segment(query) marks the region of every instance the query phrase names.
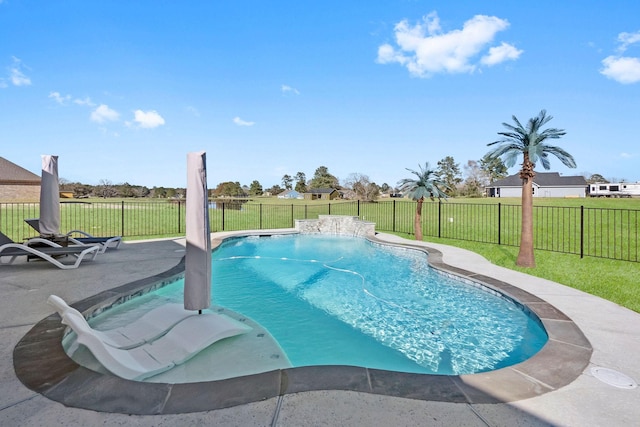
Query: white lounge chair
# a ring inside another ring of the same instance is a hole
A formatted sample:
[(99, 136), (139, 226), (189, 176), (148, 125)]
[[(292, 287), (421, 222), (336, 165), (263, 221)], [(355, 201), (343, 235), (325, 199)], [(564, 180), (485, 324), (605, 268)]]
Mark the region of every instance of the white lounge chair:
[(132, 380), (142, 380), (165, 371), (185, 362), (209, 346), (222, 339), (248, 332), (251, 328), (224, 315), (209, 313), (191, 316), (180, 322), (164, 335), (155, 341), (130, 349), (118, 349), (106, 344), (92, 328), (75, 313), (68, 311), (63, 316), (63, 320), (77, 335), (77, 342), (87, 347), (98, 361), (108, 370), (119, 377)]
[[(45, 239), (35, 238), (29, 241), (30, 244), (39, 244), (39, 247), (32, 247), (26, 244), (16, 243), (0, 231), (0, 264), (10, 264), (14, 262), (17, 257), (26, 256), (29, 258), (38, 258), (47, 261), (61, 269), (73, 269), (79, 266), (85, 256), (92, 255), (91, 259), (95, 259), (101, 248), (97, 245), (87, 246), (78, 246), (64, 247)], [(61, 263), (56, 257), (64, 256), (71, 255), (76, 257), (74, 263)], [(8, 263), (1, 263), (2, 256), (10, 258)]]
[[(110, 247), (117, 249), (122, 241), (122, 236), (101, 237), (97, 237), (81, 230), (72, 230), (64, 235), (70, 243), (83, 246), (90, 245), (100, 245), (102, 254)], [(24, 221), (40, 234), (39, 218), (34, 218), (32, 219), (25, 219)], [(71, 237), (75, 234), (80, 234), (80, 237)]]
[[(183, 304), (173, 303), (169, 303), (151, 310), (146, 313), (134, 322), (125, 326), (105, 331), (94, 330), (95, 334), (106, 344), (116, 348), (125, 349), (130, 349), (155, 340), (166, 333), (179, 322), (191, 316), (198, 315), (193, 311), (188, 311), (184, 309)], [(78, 311), (69, 305), (61, 298), (55, 295), (50, 295), (47, 302), (54, 307), (64, 321), (64, 314), (69, 312), (77, 314), (86, 324), (84, 316)]]

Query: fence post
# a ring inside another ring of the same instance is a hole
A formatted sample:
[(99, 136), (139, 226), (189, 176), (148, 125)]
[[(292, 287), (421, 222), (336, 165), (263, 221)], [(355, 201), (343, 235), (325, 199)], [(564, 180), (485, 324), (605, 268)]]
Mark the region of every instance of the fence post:
[(331, 215), (331, 203), (328, 203), (328, 215)]
[(580, 210), (580, 258), (582, 259), (584, 256), (584, 207), (585, 206), (581, 205)]
[(225, 231), (225, 202), (222, 202), (222, 226), (221, 224), (222, 231)]
[(181, 202), (182, 201), (178, 200), (178, 234), (182, 233), (181, 232)]
[(291, 228), (295, 227), (294, 226), (294, 204), (292, 204), (291, 207)]
[(125, 200), (121, 201), (121, 228), (122, 226), (121, 233), (122, 231), (121, 236), (124, 237), (125, 237), (124, 231), (125, 227), (125, 210), (124, 201)]
[(393, 232), (396, 232), (396, 200), (393, 200), (393, 204), (392, 221), (392, 228)]
[(498, 231), (497, 229), (498, 235), (498, 245), (501, 245), (501, 202), (499, 202), (498, 205)]
[(360, 200), (357, 200), (357, 216), (360, 217)]
[(263, 222), (262, 217), (263, 213), (262, 204), (261, 202), (259, 205), (259, 229), (260, 229), (264, 228), (262, 226)]
[(441, 238), (441, 208), (442, 204), (441, 199), (438, 199), (438, 238)]

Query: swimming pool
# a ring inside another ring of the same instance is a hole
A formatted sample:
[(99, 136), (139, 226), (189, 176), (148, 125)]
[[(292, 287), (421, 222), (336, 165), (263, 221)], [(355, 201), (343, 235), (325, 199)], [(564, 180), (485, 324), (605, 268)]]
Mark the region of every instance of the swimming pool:
[(485, 287), (445, 276), (428, 265), (426, 252), (377, 244), (363, 238), (325, 235), (289, 235), (285, 236), (254, 237), (226, 240), (213, 254), (213, 297), (216, 303), (242, 313), (264, 326), (282, 347), (293, 366), (328, 365), (350, 365), (407, 372), (455, 375), (491, 370), (521, 362), (536, 353), (547, 342), (547, 335), (538, 318), (520, 305)]
[[(268, 355), (294, 367), (324, 365), (348, 365), (402, 372), (456, 375), (489, 371), (518, 363), (534, 355), (547, 342), (547, 335), (538, 318), (521, 305), (479, 284), (449, 277), (430, 267), (424, 251), (378, 244), (362, 238), (325, 235), (283, 235), (279, 236), (234, 238), (224, 241), (213, 253), (213, 303), (252, 319), (272, 337), (282, 350), (282, 356), (271, 349)], [(183, 279), (147, 296), (178, 302), (182, 300)], [(95, 319), (98, 328), (114, 327), (112, 314), (108, 319)], [(246, 372), (234, 371), (237, 375), (255, 373), (257, 368), (251, 365)], [(206, 353), (194, 362), (204, 364), (203, 358), (212, 356)]]

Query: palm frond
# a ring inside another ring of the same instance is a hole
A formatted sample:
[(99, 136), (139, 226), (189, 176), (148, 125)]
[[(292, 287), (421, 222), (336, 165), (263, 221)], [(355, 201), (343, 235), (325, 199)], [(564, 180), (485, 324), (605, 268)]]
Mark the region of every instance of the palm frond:
[(556, 157), (566, 166), (574, 169), (577, 165), (573, 156), (560, 147), (547, 145), (545, 152), (552, 154)]
[(542, 109), (537, 116), (529, 119), (525, 128), (515, 115), (511, 117), (515, 125), (507, 123), (501, 123), (508, 130), (497, 133), (503, 138), (487, 144), (487, 146), (498, 145), (486, 155), (490, 158), (502, 158), (505, 165), (510, 168), (515, 164), (519, 155), (526, 155), (533, 164), (540, 162), (545, 169), (550, 169), (549, 154), (552, 154), (569, 167), (575, 167), (575, 162), (572, 156), (560, 148), (545, 144), (546, 139), (558, 139), (567, 133), (562, 129), (552, 128), (540, 129), (554, 117), (546, 114), (546, 110)]
[(540, 157), (540, 160), (544, 169), (547, 170), (551, 169), (550, 168), (550, 162), (547, 153), (543, 153)]
[(443, 190), (448, 188), (445, 183), (439, 180), (435, 174), (435, 170), (431, 170), (429, 167), (429, 163), (427, 161), (424, 168), (419, 165), (419, 171), (415, 171), (407, 168), (408, 171), (416, 175), (416, 179), (408, 178), (401, 179), (398, 183), (400, 191), (413, 200), (418, 200), (422, 198), (446, 198), (447, 196)]

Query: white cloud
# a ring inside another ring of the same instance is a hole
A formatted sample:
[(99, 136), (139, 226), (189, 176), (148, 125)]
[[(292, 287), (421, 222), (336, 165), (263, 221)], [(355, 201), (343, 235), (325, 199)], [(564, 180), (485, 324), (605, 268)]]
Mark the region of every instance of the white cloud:
[(87, 98), (81, 99), (77, 98), (73, 99), (73, 103), (77, 105), (86, 106), (90, 106), (88, 107), (95, 106), (95, 105), (88, 96)]
[(290, 93), (297, 95), (301, 94), (300, 93), (298, 90), (292, 87), (283, 84), (281, 87), (281, 91), (285, 94)]
[(22, 62), (19, 58), (13, 57), (13, 66), (10, 67), (10, 79), (12, 83), (16, 86), (26, 86), (31, 85), (31, 81), (29, 77), (25, 76), (21, 69), (22, 67)]
[(118, 121), (120, 114), (106, 105), (105, 104), (101, 104), (92, 112), (90, 117), (92, 121), (99, 123), (103, 123), (109, 121)]
[(21, 60), (16, 57), (12, 57), (12, 65), (7, 67), (8, 77), (0, 79), (0, 88), (4, 88), (8, 87), (7, 81), (16, 86), (28, 86), (32, 83), (30, 78), (26, 76), (22, 70), (24, 67)]
[(78, 105), (92, 107), (96, 105), (88, 97), (83, 99), (76, 98), (74, 99), (71, 95), (67, 94), (68, 95), (63, 95), (56, 91), (52, 91), (54, 92), (50, 92), (49, 97), (55, 100), (58, 104), (63, 105), (67, 105), (71, 103)]
[(428, 77), (437, 73), (472, 73), (481, 65), (495, 65), (504, 61), (517, 59), (522, 52), (511, 45), (504, 43), (497, 47), (490, 49), (488, 54), (484, 56), (479, 64), (474, 61), (475, 57), (488, 47), (497, 33), (506, 29), (509, 25), (508, 21), (493, 16), (477, 15), (465, 22), (462, 29), (454, 30), (446, 33), (442, 31), (437, 13), (433, 12), (424, 17), (422, 21), (413, 26), (406, 20), (400, 22), (394, 27), (397, 49), (390, 44), (384, 44), (379, 47), (377, 61), (383, 64), (396, 62), (406, 67), (412, 75), (420, 77)]
[(603, 68), (600, 73), (611, 79), (623, 84), (628, 84), (640, 82), (640, 58), (627, 56), (620, 55), (629, 48), (628, 47), (636, 43), (640, 43), (640, 31), (633, 33), (622, 32), (618, 36), (619, 47), (615, 50), (621, 54), (619, 55), (611, 55), (602, 60)]
[(256, 123), (255, 122), (245, 121), (238, 117), (235, 117), (233, 120), (234, 123), (239, 126), (252, 126)]
[(523, 51), (516, 48), (512, 45), (502, 42), (500, 46), (495, 47), (491, 47), (488, 54), (482, 57), (481, 63), (488, 66), (492, 66), (503, 62), (509, 60), (514, 60), (519, 58)]
[(628, 84), (640, 82), (640, 59), (633, 57), (627, 57), (609, 56), (602, 61), (604, 67), (600, 72), (607, 77), (623, 84)]
[(157, 111), (153, 110), (149, 111), (135, 110), (134, 115), (134, 120), (140, 128), (152, 129), (161, 126), (165, 124), (165, 120)]
[(53, 98), (56, 102), (62, 105), (64, 105), (71, 100), (71, 96), (69, 95), (63, 96), (58, 92), (50, 92), (49, 97), (49, 98)]
[(622, 32), (618, 36), (618, 41), (621, 43), (617, 50), (620, 52), (624, 52), (632, 44), (640, 42), (640, 31), (633, 33)]

